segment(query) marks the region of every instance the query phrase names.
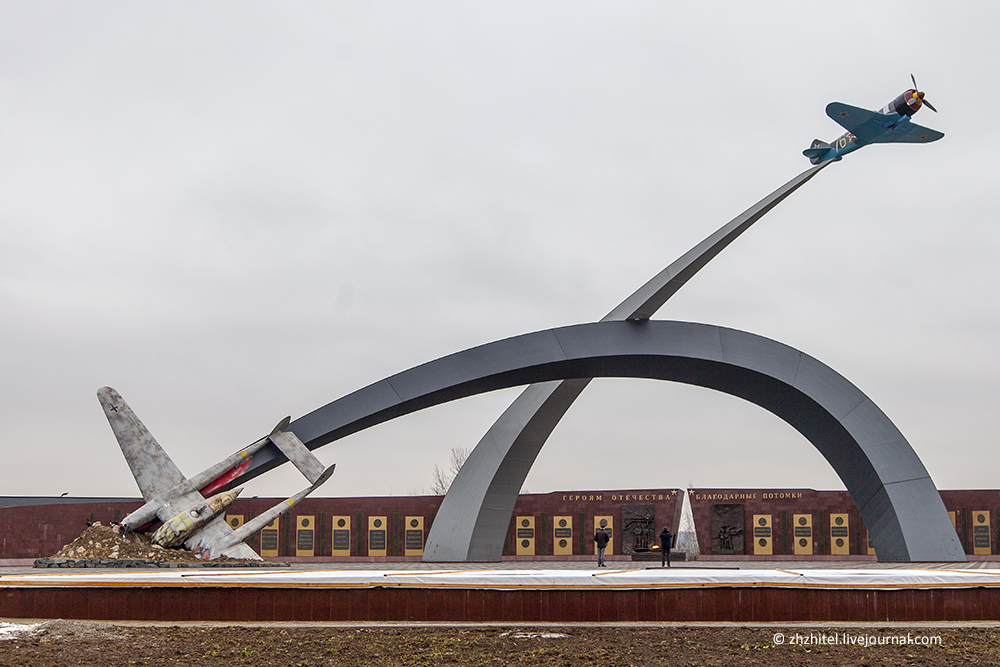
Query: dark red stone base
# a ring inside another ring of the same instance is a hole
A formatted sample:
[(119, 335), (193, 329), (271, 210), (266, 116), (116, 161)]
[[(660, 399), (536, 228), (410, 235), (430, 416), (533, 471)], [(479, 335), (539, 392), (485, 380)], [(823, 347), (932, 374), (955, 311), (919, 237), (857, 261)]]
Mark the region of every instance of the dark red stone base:
[(649, 590), (478, 590), (381, 588), (369, 589), (184, 588), (55, 588), (15, 587), (0, 589), (0, 618), (178, 621), (427, 622), (491, 622), (514, 623), (553, 622), (797, 622), (969, 621), (1000, 620), (1000, 589), (988, 588), (917, 590), (833, 590), (770, 588), (732, 588)]

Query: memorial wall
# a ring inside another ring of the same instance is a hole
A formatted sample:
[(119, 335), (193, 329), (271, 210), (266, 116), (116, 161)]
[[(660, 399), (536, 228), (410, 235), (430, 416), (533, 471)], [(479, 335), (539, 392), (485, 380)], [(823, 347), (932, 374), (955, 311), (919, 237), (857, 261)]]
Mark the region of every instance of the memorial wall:
[[(735, 557), (758, 556), (782, 556), (788, 559), (823, 557), (874, 556), (865, 526), (848, 491), (818, 491), (810, 489), (689, 489), (689, 496), (701, 554), (707, 556)], [(994, 521), (1000, 508), (1000, 490), (939, 490), (966, 554), (987, 556), (1000, 554)]]
[[(701, 555), (718, 557), (825, 558), (872, 556), (865, 527), (847, 491), (817, 491), (810, 489), (692, 489), (688, 492)], [(595, 554), (593, 537), (597, 527), (604, 527), (613, 537), (606, 554), (615, 557), (642, 553), (653, 547), (664, 524), (677, 534), (684, 492), (677, 489), (608, 490), (521, 494), (515, 506), (502, 555), (532, 559), (589, 558)], [(248, 540), (248, 544), (266, 558), (420, 559), (442, 496), (390, 496), (346, 498), (308, 498)], [(114, 523), (141, 505), (141, 500), (124, 498), (48, 498), (0, 497), (0, 559), (30, 559), (51, 555), (78, 536), (90, 522)], [(988, 556), (1000, 553), (995, 521), (1000, 508), (1000, 490), (941, 490), (940, 494), (969, 556)], [(235, 528), (276, 504), (280, 498), (239, 498), (231, 507), (226, 519)]]
[[(625, 490), (521, 494), (515, 506), (503, 552), (504, 556), (541, 559), (591, 557), (595, 554), (594, 534), (599, 526), (605, 528), (613, 537), (605, 555), (638, 553), (651, 549), (664, 524), (676, 532), (681, 507), (679, 489)], [(405, 558), (420, 559), (442, 496), (392, 496), (344, 498), (307, 498), (246, 541), (264, 558), (323, 557), (360, 559)], [(19, 559), (49, 556), (77, 537), (90, 522), (114, 523), (143, 504), (140, 499), (36, 498), (0, 498), (0, 559)], [(230, 507), (225, 518), (235, 529), (281, 501), (273, 498), (239, 498)]]

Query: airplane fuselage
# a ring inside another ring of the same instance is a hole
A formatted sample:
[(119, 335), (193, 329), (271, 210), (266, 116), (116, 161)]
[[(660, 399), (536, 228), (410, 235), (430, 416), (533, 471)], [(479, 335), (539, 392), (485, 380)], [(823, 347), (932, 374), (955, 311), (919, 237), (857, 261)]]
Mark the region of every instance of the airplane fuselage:
[(242, 490), (242, 487), (231, 491), (219, 493), (165, 521), (153, 534), (150, 539), (152, 543), (167, 548), (175, 548), (181, 546), (186, 539), (209, 522), (225, 512)]

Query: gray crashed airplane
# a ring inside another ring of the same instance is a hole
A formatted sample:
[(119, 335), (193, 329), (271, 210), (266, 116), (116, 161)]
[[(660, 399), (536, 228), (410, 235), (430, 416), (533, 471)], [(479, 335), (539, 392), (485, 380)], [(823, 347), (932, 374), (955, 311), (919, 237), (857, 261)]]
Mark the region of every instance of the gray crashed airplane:
[[(325, 468), (294, 434), (283, 430), (290, 423), (287, 417), (267, 436), (189, 479), (184, 476), (118, 393), (109, 386), (97, 391), (99, 400), (146, 503), (117, 524), (125, 533), (147, 530), (158, 520), (163, 523), (151, 536), (152, 543), (167, 548), (185, 547), (204, 559), (214, 559), (220, 556), (245, 559), (262, 560), (244, 541), (321, 486), (333, 473), (335, 466)], [(243, 488), (209, 495), (240, 474), (254, 453), (272, 442), (312, 484), (233, 531), (225, 520), (225, 511)]]

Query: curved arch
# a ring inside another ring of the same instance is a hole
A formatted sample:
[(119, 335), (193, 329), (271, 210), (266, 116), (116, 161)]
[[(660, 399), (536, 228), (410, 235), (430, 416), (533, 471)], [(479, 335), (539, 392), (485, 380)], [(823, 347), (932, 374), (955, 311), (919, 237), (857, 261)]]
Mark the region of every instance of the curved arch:
[[(845, 378), (812, 357), (770, 339), (719, 326), (681, 322), (644, 320), (585, 324), (540, 331), (479, 346), (417, 366), (356, 391), (292, 422), (288, 428), (312, 449), (393, 418), (456, 399), (503, 388), (546, 381), (603, 377), (632, 377), (674, 381), (714, 389), (751, 401), (789, 423), (812, 443), (835, 469), (858, 507), (880, 560), (957, 561), (966, 559), (933, 481), (908, 442), (879, 408)], [(247, 476), (254, 476), (284, 461), (265, 449)], [(494, 527), (502, 542), (511, 516), (508, 509), (505, 520)], [(437, 527), (443, 536), (462, 527), (457, 523)], [(472, 472), (474, 484), (489, 484), (493, 474), (477, 476)]]

